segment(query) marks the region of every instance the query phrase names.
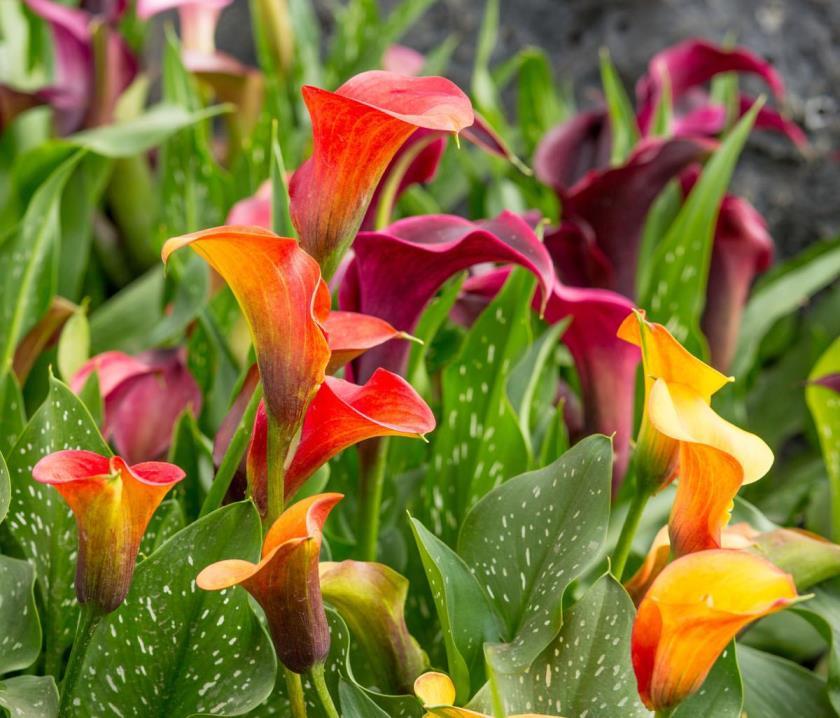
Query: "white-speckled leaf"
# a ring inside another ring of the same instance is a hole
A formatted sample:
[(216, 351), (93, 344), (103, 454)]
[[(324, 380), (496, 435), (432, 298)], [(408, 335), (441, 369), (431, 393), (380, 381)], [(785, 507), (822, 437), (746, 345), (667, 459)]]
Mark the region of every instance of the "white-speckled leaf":
[(429, 498), (429, 518), (432, 531), (450, 545), (454, 544), (459, 526), (469, 508), (493, 487), (528, 468), (528, 449), (506, 391), (507, 381), (514, 364), (531, 343), (530, 306), (534, 283), (532, 276), (523, 270), (514, 270), (501, 292), (480, 316), (468, 333), (459, 357), (443, 371), (441, 420), (432, 438), (432, 455), (426, 479), (426, 488)]
[(529, 667), (511, 673), (495, 672), (496, 683), (508, 713), (534, 712), (573, 718), (642, 718), (650, 715), (639, 699), (630, 658), (630, 640), (635, 612), (632, 602), (622, 587), (610, 575), (605, 575), (594, 584), (567, 613), (561, 631)]
[(810, 600), (797, 604), (790, 609), (807, 619), (821, 634), (830, 644), (830, 651), (828, 657), (828, 691), (829, 699), (836, 712), (840, 715), (840, 578), (835, 578), (820, 584), (809, 590), (815, 595)]
[(247, 593), (238, 587), (219, 592), (203, 591), (195, 585), (195, 576), (207, 565), (220, 560), (236, 558), (255, 561), (259, 556), (261, 537), (259, 518), (252, 504), (243, 502), (224, 507), (182, 530), (136, 568), (132, 586), (124, 603), (98, 626), (87, 654), (80, 679), (71, 700), (72, 709), (68, 718), (185, 718), (194, 714), (242, 715), (265, 699), (273, 686), (276, 664), (270, 638), (251, 609)]
[(28, 562), (0, 555), (0, 675), (11, 671), (24, 669), (33, 663), (40, 653), (42, 636), (34, 595), (35, 576), (32, 567)]
[(180, 504), (176, 499), (168, 498), (158, 508), (148, 526), (142, 540), (138, 556), (138, 561), (143, 560), (159, 548), (170, 538), (183, 529), (186, 523), (183, 510)]
[(459, 704), (466, 702), (484, 681), (483, 646), (485, 642), (499, 642), (502, 636), (501, 622), (478, 582), (464, 562), (453, 550), (432, 534), (417, 520), (412, 518), (410, 523), (434, 601), (446, 649), (448, 672), (456, 687)]
[(7, 466), (2, 454), (0, 452), (0, 523), (2, 523), (7, 514), (11, 498), (11, 487), (9, 474)]
[(743, 688), (735, 650), (735, 645), (733, 641), (718, 659), (698, 692), (688, 697), (673, 713), (673, 718), (737, 718), (741, 716), (743, 700)]
[(70, 645), (76, 626), (78, 613), (74, 587), (77, 535), (75, 520), (66, 504), (54, 488), (37, 482), (32, 477), (32, 468), (43, 456), (63, 449), (84, 449), (107, 455), (111, 453), (84, 405), (65, 384), (51, 376), (48, 396), (28, 424), (7, 458), (12, 487), (12, 499), (7, 522), (10, 531), (35, 569), (36, 577), (44, 602), (44, 609), (41, 617), (45, 640), (47, 672), (57, 671), (64, 651)]
[(548, 467), (512, 479), (483, 498), (466, 517), (459, 538), (459, 553), (476, 576), (504, 621), (507, 643), (494, 646), (490, 651), (497, 668), (509, 672), (528, 665), (551, 642), (562, 624), (562, 599), (566, 587), (590, 566), (605, 538), (609, 515), (612, 448), (611, 440), (602, 434), (585, 438)]
[(24, 675), (0, 681), (0, 708), (6, 709), (9, 713), (9, 718), (55, 718), (58, 713), (59, 694), (54, 679), (50, 676), (45, 677)]
[(17, 441), (26, 423), (23, 398), (19, 387), (13, 373), (9, 370), (0, 381), (0, 452), (7, 453)]

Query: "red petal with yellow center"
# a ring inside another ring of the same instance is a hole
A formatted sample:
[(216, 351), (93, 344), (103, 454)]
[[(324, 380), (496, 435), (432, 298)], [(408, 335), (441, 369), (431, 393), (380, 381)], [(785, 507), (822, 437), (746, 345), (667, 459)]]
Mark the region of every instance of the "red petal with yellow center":
[(141, 539), (154, 512), (172, 486), (184, 477), (184, 472), (176, 466), (162, 462), (145, 462), (130, 467), (119, 457), (108, 458), (88, 451), (67, 450), (50, 454), (39, 461), (33, 469), (33, 477), (39, 482), (55, 486), (75, 515), (79, 534), (79, 547), (76, 578), (77, 597), (80, 603), (91, 603), (102, 613), (113, 611), (123, 600), (129, 588)]
[(204, 590), (219, 590), (239, 584), (251, 593), (264, 610), (278, 657), (285, 666), (300, 674), (324, 660), (329, 652), (330, 638), (320, 588), (318, 565), (323, 526), (332, 508), (342, 499), (342, 494), (322, 494), (307, 498), (291, 506), (274, 523), (265, 537), (261, 561), (257, 564), (241, 560), (226, 560), (207, 566), (198, 576), (195, 583)]
[(162, 253), (164, 261), (177, 249), (189, 245), (211, 265), (226, 281), (235, 295), (248, 323), (264, 388), (269, 415), (287, 432), (289, 441), (302, 421), (308, 403), (323, 380), (330, 353), (322, 325), (329, 313), (330, 293), (321, 279), (318, 264), (293, 240), (256, 227), (228, 226), (215, 228), (167, 240)]
[(466, 95), (450, 81), (439, 77), (412, 77), (381, 71), (372, 71), (356, 75), (334, 93), (306, 85), (302, 92), (313, 124), (313, 156), (293, 174), (290, 185), (291, 215), (304, 248), (321, 263), (326, 277), (331, 276), (344, 252), (353, 240), (380, 179), (397, 151), (417, 128), (457, 133), (473, 123), (474, 117), (470, 102)]
[(790, 576), (763, 559), (741, 550), (711, 550), (688, 555), (673, 562), (656, 579), (639, 606), (632, 637), (632, 658), (641, 699), (652, 710), (669, 709), (700, 688), (715, 661), (739, 630), (754, 620), (782, 609), (797, 599), (796, 589)]

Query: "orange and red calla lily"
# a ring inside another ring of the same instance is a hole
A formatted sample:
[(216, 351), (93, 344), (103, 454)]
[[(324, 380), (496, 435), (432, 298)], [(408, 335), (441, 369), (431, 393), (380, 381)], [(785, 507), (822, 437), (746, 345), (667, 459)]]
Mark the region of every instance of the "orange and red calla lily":
[(357, 75), (332, 92), (309, 86), (303, 87), (303, 96), (313, 124), (313, 156), (294, 173), (290, 185), (291, 215), (304, 249), (321, 263), (325, 277), (331, 277), (344, 252), (353, 240), (380, 179), (395, 154), (414, 131), (420, 128), (456, 133), (473, 124), (474, 114), (468, 97), (450, 81), (440, 77), (411, 77), (383, 71), (371, 71)]
[(267, 230), (245, 226), (226, 226), (206, 230), (168, 240), (162, 250), (163, 261), (181, 247), (189, 246), (207, 261), (226, 281), (235, 295), (249, 326), (264, 388), (266, 405), (270, 416), (284, 434), (282, 438), (288, 445), (300, 426), (309, 402), (324, 379), (330, 352), (323, 325), (329, 313), (330, 297), (317, 263), (292, 239), (280, 237)]
[(251, 593), (264, 610), (278, 657), (285, 666), (294, 672), (301, 673), (324, 661), (329, 652), (330, 636), (320, 589), (318, 562), (322, 539), (322, 528), (333, 507), (343, 498), (341, 494), (331, 493), (312, 496), (293, 505), (280, 515), (266, 534), (259, 563), (236, 559), (226, 560), (209, 565), (201, 571), (196, 580), (197, 585), (204, 590), (220, 590), (239, 585)]
[(739, 630), (757, 619), (785, 608), (798, 598), (792, 578), (766, 560), (744, 551), (720, 549), (695, 553), (678, 559), (665, 568), (653, 583), (639, 606), (632, 634), (632, 659), (641, 698), (647, 707), (654, 710), (668, 710), (699, 689), (715, 661)]
[(79, 538), (76, 580), (76, 591), (79, 603), (92, 605), (100, 613), (110, 613), (121, 604), (129, 589), (141, 540), (154, 512), (172, 486), (184, 477), (184, 472), (176, 466), (163, 462), (145, 462), (130, 466), (120, 457), (105, 457), (90, 451), (64, 450), (45, 456), (33, 468), (33, 478), (41, 483), (53, 485), (63, 497), (75, 515)]
[[(330, 376), (320, 388), (308, 409), (297, 447), (285, 474), (285, 494), (287, 501), (317, 469), (344, 449), (368, 439), (383, 436), (398, 436), (420, 438), (435, 428), (434, 415), (426, 403), (404, 379), (381, 368), (362, 386)], [(248, 479), (251, 494), (260, 510), (265, 509), (266, 485), (267, 420), (264, 410), (260, 409), (257, 414), (247, 459)]]
[(379, 346), (393, 339), (410, 340), (414, 338), (405, 332), (399, 331), (386, 321), (378, 317), (349, 311), (331, 311), (323, 324), (326, 333), (331, 354), (326, 373), (331, 374), (372, 348)]

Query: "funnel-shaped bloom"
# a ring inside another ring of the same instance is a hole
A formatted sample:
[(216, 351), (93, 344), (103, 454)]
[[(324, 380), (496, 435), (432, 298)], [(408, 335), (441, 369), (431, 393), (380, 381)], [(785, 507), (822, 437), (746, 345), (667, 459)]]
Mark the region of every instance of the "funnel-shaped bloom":
[[(383, 436), (398, 436), (420, 438), (435, 428), (434, 415), (426, 403), (404, 379), (386, 370), (377, 370), (365, 385), (361, 386), (333, 377), (328, 377), (310, 404), (294, 454), (285, 474), (285, 494), (287, 499), (292, 497), (305, 480), (330, 459), (345, 449), (367, 439)], [(257, 414), (248, 457), (248, 480), (251, 494), (261, 512), (265, 506), (266, 480), (267, 423), (264, 410), (260, 409)]]
[(283, 238), (258, 227), (229, 226), (210, 229), (168, 240), (161, 251), (164, 261), (177, 249), (189, 245), (225, 279), (236, 297), (249, 326), (264, 388), (267, 410), (288, 444), (302, 423), (307, 406), (324, 379), (330, 352), (322, 324), (329, 313), (330, 297), (317, 264), (293, 239)]
[(417, 128), (457, 133), (474, 123), (473, 111), (467, 96), (450, 81), (439, 77), (410, 77), (382, 71), (371, 71), (352, 77), (334, 93), (306, 85), (302, 92), (313, 124), (313, 155), (293, 175), (290, 185), (291, 213), (303, 247), (320, 262), (326, 277), (331, 277), (345, 251), (353, 240), (380, 179), (396, 153)]
[(325, 600), (341, 614), (355, 639), (365, 650), (375, 683), (380, 690), (397, 693), (408, 692), (416, 679), (428, 665), (428, 658), (415, 639), (411, 636), (405, 621), (405, 606), (409, 583), (407, 579), (389, 567), (378, 563), (347, 560), (339, 563), (324, 562), (320, 564), (321, 589)]
[[(456, 696), (455, 686), (449, 677), (445, 674), (437, 672), (427, 672), (417, 678), (414, 684), (415, 695), (420, 699), (427, 711), (424, 718), (491, 718), (486, 714), (464, 708), (453, 707)], [(509, 718), (561, 718), (537, 714), (522, 714), (510, 715)]]
[(201, 390), (187, 369), (184, 352), (180, 350), (162, 350), (145, 352), (135, 357), (116, 351), (106, 352), (89, 359), (71, 379), (70, 386), (77, 394), (81, 391), (90, 375), (96, 371), (104, 407), (103, 435), (113, 442), (119, 454), (131, 463), (161, 458), (169, 448), (174, 425), (182, 412), (188, 408), (197, 416), (200, 412), (202, 404)]
[(395, 339), (409, 340), (413, 338), (404, 332), (397, 330), (383, 319), (369, 315), (346, 311), (331, 311), (323, 325), (327, 335), (331, 354), (327, 372), (331, 374), (369, 350)]
[(66, 450), (51, 454), (38, 461), (33, 470), (34, 480), (55, 486), (74, 513), (78, 529), (79, 543), (76, 577), (76, 592), (79, 603), (92, 605), (100, 613), (110, 613), (121, 604), (129, 589), (141, 540), (154, 512), (172, 486), (184, 477), (184, 472), (176, 466), (162, 462), (146, 462), (130, 466), (119, 457), (108, 458), (88, 451)]
[(753, 621), (784, 608), (798, 599), (792, 578), (765, 560), (744, 551), (730, 550), (713, 550), (696, 553), (677, 559), (664, 570), (653, 583), (639, 607), (632, 634), (632, 659), (641, 698), (648, 708), (658, 710), (670, 709), (699, 689), (715, 661), (739, 630)]
[(278, 657), (288, 669), (302, 674), (314, 665), (323, 662), (329, 653), (330, 635), (321, 595), (318, 566), (323, 526), (331, 510), (343, 495), (331, 493), (312, 496), (291, 506), (272, 525), (265, 537), (260, 562), (256, 564), (243, 560), (232, 559), (211, 564), (202, 570), (195, 581), (203, 590), (222, 590), (239, 584), (253, 596), (264, 610)]
[[(535, 274), (547, 295), (554, 282), (550, 256), (531, 228), (522, 218), (509, 212), (504, 212), (492, 220), (473, 222), (455, 216), (437, 215), (410, 218), (398, 221), (382, 232), (361, 232), (353, 246), (355, 256), (348, 268), (339, 293), (341, 309), (357, 311), (384, 319), (400, 331), (411, 332), (425, 307), (445, 281), (461, 270), (480, 263), (499, 262), (519, 264)], [(368, 352), (353, 364), (354, 379), (364, 382), (378, 366), (399, 373), (403, 371), (407, 355), (407, 345), (392, 342)]]

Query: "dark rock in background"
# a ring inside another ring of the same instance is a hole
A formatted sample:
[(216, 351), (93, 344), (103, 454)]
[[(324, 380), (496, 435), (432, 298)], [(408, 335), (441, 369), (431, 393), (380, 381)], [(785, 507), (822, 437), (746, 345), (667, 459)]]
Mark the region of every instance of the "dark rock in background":
[[(558, 82), (571, 82), (580, 107), (594, 104), (599, 99), (598, 49), (606, 46), (630, 91), (652, 55), (666, 46), (696, 35), (719, 43), (729, 36), (772, 61), (787, 83), (787, 111), (807, 132), (812, 143), (805, 157), (784, 138), (755, 132), (737, 172), (734, 189), (756, 205), (768, 220), (781, 254), (787, 256), (818, 239), (840, 233), (840, 6), (836, 0), (566, 0), (501, 0), (500, 39), (493, 59), (500, 62), (531, 44), (544, 48), (551, 57)], [(475, 45), (485, 0), (439, 0), (409, 32), (402, 42), (426, 53), (452, 33), (459, 41), (448, 75), (464, 87), (468, 88)], [(238, 0), (224, 13), (218, 36), (219, 47), (253, 62), (246, 1)], [(327, 31), (332, 23), (329, 0), (316, 0), (317, 11)], [(762, 92), (761, 86), (745, 81), (746, 90)], [(385, 11), (396, 4), (394, 0), (381, 0)]]

